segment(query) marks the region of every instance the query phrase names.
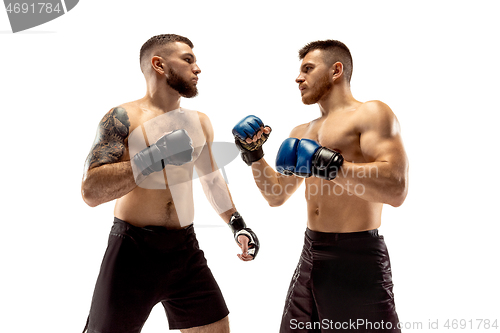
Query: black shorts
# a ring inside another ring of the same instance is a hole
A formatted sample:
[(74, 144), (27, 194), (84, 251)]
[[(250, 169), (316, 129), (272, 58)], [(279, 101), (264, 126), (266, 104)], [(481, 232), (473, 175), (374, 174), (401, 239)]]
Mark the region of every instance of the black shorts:
[(170, 329), (180, 329), (206, 325), (222, 319), (229, 313), (220, 290), (208, 266), (202, 250), (199, 249), (193, 225), (181, 230), (169, 230), (163, 227), (155, 226), (140, 228), (115, 218), (110, 234), (108, 245), (97, 280), (87, 323), (88, 333), (119, 333), (140, 332), (153, 307), (161, 301), (166, 312)]
[(291, 282), (285, 305), (280, 332), (331, 332), (335, 331), (350, 332), (401, 332), (398, 328), (398, 318), (395, 308), (390, 260), (383, 236), (379, 236), (377, 230), (349, 233), (324, 233), (306, 229), (305, 242), (299, 262)]

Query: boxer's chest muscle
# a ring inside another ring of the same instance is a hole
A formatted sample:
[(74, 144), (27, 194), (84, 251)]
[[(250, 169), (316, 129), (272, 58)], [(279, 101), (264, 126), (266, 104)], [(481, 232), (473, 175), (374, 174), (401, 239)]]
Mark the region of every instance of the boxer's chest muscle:
[(339, 152), (343, 155), (346, 160), (354, 162), (364, 162), (360, 146), (360, 133), (357, 126), (355, 111), (337, 115), (332, 115), (324, 119), (313, 122), (306, 132), (303, 138), (309, 138), (319, 142), (320, 145)]
[[(138, 135), (145, 140), (146, 145), (150, 145), (158, 140), (158, 138), (165, 134), (179, 129), (183, 129), (187, 132), (191, 139), (194, 150), (192, 155), (194, 161), (198, 158), (206, 142), (197, 111), (186, 110), (182, 112), (176, 112), (178, 111), (157, 115), (151, 115), (137, 112), (132, 122), (131, 133), (135, 131), (141, 131), (143, 135)], [(130, 136), (126, 139), (128, 144)]]

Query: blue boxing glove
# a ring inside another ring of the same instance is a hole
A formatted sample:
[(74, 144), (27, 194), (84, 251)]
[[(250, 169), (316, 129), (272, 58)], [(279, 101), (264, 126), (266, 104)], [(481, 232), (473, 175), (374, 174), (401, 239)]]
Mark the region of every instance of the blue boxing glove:
[(288, 138), (282, 144), (278, 152), (276, 163), (277, 171), (285, 175), (294, 175), (305, 178), (313, 176), (327, 180), (331, 180), (335, 178), (344, 160), (341, 154), (320, 145), (316, 141), (308, 139), (299, 140), (295, 138)]
[(249, 143), (245, 142), (247, 138), (253, 138), (258, 133), (261, 128), (265, 127), (261, 119), (253, 115), (249, 115), (238, 122), (234, 127), (232, 131), (235, 138), (235, 143), (241, 153), (241, 157), (246, 164), (250, 166), (254, 162), (260, 160), (264, 155), (262, 146), (266, 141), (270, 133), (263, 133), (260, 139), (255, 142)]
[(295, 168), (297, 161), (297, 148), (300, 140), (296, 138), (288, 138), (281, 145), (277, 154), (276, 163), (276, 168), (279, 173), (289, 176), (295, 174)]

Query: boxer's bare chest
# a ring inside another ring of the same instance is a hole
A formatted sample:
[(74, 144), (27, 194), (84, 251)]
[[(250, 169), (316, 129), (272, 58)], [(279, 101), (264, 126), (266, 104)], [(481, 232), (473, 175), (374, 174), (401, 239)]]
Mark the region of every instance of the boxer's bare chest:
[(130, 108), (131, 112), (131, 128), (130, 133), (127, 139), (127, 146), (129, 149), (129, 153), (135, 154), (139, 150), (150, 145), (158, 140), (162, 136), (167, 133), (177, 130), (182, 129), (187, 132), (192, 141), (192, 145), (194, 149), (193, 154), (193, 161), (197, 159), (201, 152), (206, 141), (203, 129), (197, 112), (181, 108), (167, 112), (163, 114), (157, 114), (135, 107), (137, 108)]
[(306, 128), (303, 137), (317, 141), (320, 145), (339, 152), (343, 155), (346, 160), (353, 162), (365, 162), (361, 151), (360, 144), (359, 115), (355, 110), (353, 111), (344, 111), (329, 115), (326, 117), (319, 118), (311, 122)]
[(192, 156), (192, 162), (179, 166), (166, 165), (163, 172), (152, 173), (138, 186), (144, 189), (158, 189), (163, 190), (168, 188), (172, 185), (181, 184), (191, 180), (192, 176), (194, 163), (200, 155), (206, 142), (205, 136), (198, 112), (181, 108), (163, 113), (157, 112), (142, 108), (133, 103), (129, 103), (124, 105), (130, 119), (130, 130), (127, 139), (125, 140), (126, 152), (122, 158), (124, 160), (129, 160), (139, 152), (154, 143), (162, 136), (170, 132), (178, 130), (185, 130), (190, 138), (193, 149)]

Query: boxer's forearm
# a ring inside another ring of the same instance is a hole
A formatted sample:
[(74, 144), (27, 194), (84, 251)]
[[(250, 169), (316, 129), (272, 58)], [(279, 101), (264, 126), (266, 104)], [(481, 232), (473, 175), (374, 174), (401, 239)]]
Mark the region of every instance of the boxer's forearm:
[(344, 162), (341, 168), (333, 182), (341, 186), (347, 191), (367, 201), (385, 203), (395, 207), (399, 206), (404, 202), (407, 192), (407, 176), (404, 171), (388, 162), (354, 163)]
[(234, 213), (237, 211), (235, 207), (233, 207), (226, 211), (218, 215), (224, 220), (225, 223), (229, 223), (232, 215)]
[(255, 182), (259, 189), (262, 195), (266, 200), (270, 206), (274, 207), (282, 205), (295, 191), (303, 180), (294, 176), (284, 176), (277, 172), (262, 158), (258, 161), (253, 163), (251, 167)]
[(275, 189), (280, 188), (280, 185), (276, 174), (268, 164), (263, 157), (260, 161), (255, 162), (251, 165), (252, 173), (256, 184), (260, 191), (262, 195), (266, 200), (270, 206), (279, 206), (281, 201), (278, 195), (274, 194), (272, 190), (274, 187)]
[(131, 165), (129, 161), (115, 163), (102, 165), (98, 167), (88, 170), (84, 176), (81, 189), (83, 199), (89, 206), (94, 207), (103, 203), (111, 201), (119, 198), (133, 190), (142, 179), (135, 180)]
[(200, 181), (205, 195), (212, 206), (219, 216), (228, 224), (230, 217), (236, 210), (226, 183), (219, 170), (213, 172), (200, 177)]

